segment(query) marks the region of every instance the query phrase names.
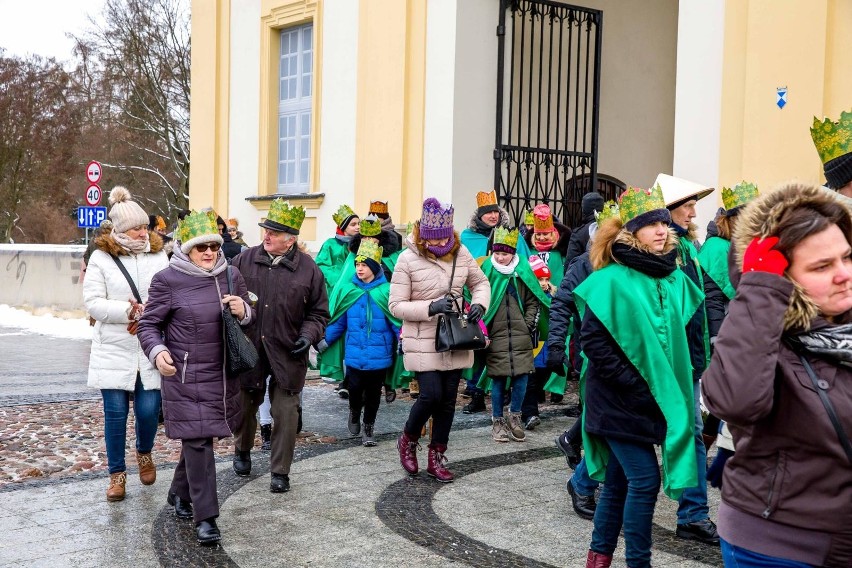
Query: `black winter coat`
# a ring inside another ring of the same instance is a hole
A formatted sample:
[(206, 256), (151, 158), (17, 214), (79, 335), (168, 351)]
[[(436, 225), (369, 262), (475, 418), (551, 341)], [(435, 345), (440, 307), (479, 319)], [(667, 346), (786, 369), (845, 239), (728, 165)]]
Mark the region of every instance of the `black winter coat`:
[[(573, 291), (593, 272), (588, 252), (583, 252), (569, 263), (564, 277), (551, 304), (547, 347), (549, 356), (555, 358), (557, 353), (564, 354), (568, 334), (569, 324), (573, 321), (575, 330), (579, 331), (581, 324), (580, 317), (573, 299)], [(570, 366), (569, 361), (563, 361), (564, 364)]]
[(235, 257), (242, 252), (242, 246), (235, 242), (233, 240), (229, 233), (225, 232), (223, 236), (222, 250), (226, 259), (229, 263)]
[(586, 252), (590, 238), (589, 233), (590, 226), (594, 223), (594, 219), (573, 230), (568, 243), (565, 262), (566, 272), (570, 262), (575, 258)]
[(585, 388), (585, 404), (584, 427), (587, 433), (634, 442), (660, 444), (665, 440), (666, 421), (645, 380), (631, 363), (603, 324), (587, 306), (583, 319), (580, 335), (581, 348), (588, 360)]
[(705, 272), (703, 276), (704, 283), (706, 315), (709, 335), (712, 343), (717, 335), (727, 312), (729, 300), (712, 278)]
[[(702, 302), (696, 312), (687, 324), (686, 330), (691, 362), (693, 367), (693, 381), (699, 380), (706, 367), (707, 362), (704, 329), (706, 315), (705, 306), (705, 302)], [(680, 267), (694, 284), (704, 291), (704, 282), (702, 278), (699, 278), (698, 271), (694, 258), (688, 256)]]

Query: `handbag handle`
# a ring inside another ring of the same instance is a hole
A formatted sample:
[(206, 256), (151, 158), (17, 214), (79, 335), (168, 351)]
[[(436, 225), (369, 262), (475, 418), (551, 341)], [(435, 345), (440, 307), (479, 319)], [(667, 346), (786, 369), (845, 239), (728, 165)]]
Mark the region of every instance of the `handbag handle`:
[(229, 263), (226, 267), (226, 271), (228, 288), (228, 293), (229, 295), (233, 295), (233, 287), (232, 280), (231, 267)]
[(826, 392), (828, 385), (825, 381), (820, 381), (814, 371), (807, 359), (802, 355), (799, 356), (812, 382), (814, 387), (822, 402), (828, 414), (830, 420), (835, 430), (849, 461), (852, 462), (852, 445), (847, 435)]

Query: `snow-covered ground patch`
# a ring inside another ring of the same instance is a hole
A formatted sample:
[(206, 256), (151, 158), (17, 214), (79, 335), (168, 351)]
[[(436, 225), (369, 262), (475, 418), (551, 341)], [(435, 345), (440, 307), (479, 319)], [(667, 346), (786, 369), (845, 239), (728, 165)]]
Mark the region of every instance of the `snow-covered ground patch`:
[(37, 315), (30, 311), (11, 307), (5, 304), (0, 304), (0, 335), (11, 335), (21, 333), (29, 333), (69, 339), (77, 339), (92, 340), (92, 329), (89, 325), (87, 318), (83, 317), (62, 318), (49, 313)]

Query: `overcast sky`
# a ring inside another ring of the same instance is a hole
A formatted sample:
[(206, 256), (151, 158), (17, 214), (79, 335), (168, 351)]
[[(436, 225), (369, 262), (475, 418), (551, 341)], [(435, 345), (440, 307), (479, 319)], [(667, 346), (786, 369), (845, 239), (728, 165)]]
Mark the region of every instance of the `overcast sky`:
[(71, 60), (72, 55), (73, 41), (66, 36), (67, 33), (79, 34), (89, 26), (87, 16), (91, 14), (96, 17), (103, 5), (104, 0), (0, 0), (0, 46), (9, 54), (25, 57), (30, 54), (36, 54), (46, 57), (54, 57), (59, 61)]

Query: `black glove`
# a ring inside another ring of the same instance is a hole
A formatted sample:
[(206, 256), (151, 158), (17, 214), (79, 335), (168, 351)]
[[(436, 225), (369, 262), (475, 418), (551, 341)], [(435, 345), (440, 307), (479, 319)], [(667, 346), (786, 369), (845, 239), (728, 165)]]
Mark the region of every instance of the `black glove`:
[(476, 323), (481, 320), (485, 313), (485, 309), (482, 305), (478, 304), (472, 304), (469, 309), (468, 314), (468, 321), (472, 323)]
[(446, 297), (433, 301), (429, 306), (429, 316), (432, 316), (443, 313), (451, 313), (455, 311), (455, 305), (452, 299), (447, 297)]
[(564, 353), (559, 351), (558, 349), (553, 349), (548, 352), (546, 360), (547, 369), (551, 372), (559, 376), (566, 376), (565, 362), (565, 358)]
[(318, 353), (322, 353), (326, 351), (329, 347), (329, 345), (324, 338), (317, 343), (316, 348), (316, 349)]
[(294, 347), (291, 351), (291, 355), (295, 357), (303, 354), (307, 352), (310, 347), (311, 343), (308, 338), (303, 336), (299, 336), (295, 343)]

